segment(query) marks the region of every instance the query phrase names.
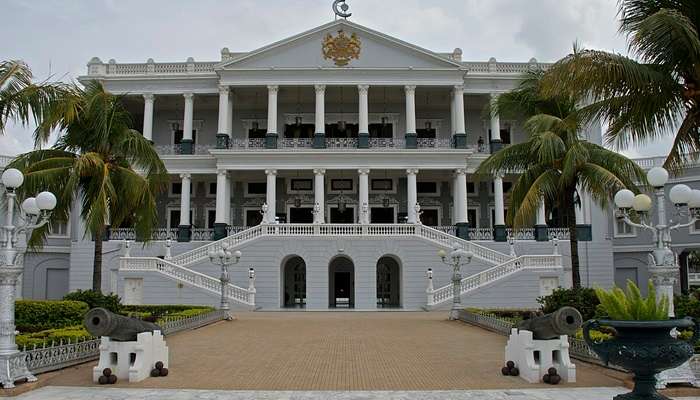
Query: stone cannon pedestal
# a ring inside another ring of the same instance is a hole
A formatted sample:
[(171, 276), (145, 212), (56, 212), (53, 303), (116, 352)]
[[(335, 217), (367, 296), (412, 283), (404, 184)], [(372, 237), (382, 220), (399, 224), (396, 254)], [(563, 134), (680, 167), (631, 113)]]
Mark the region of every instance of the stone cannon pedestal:
[(535, 340), (531, 331), (514, 329), (511, 332), (505, 351), (505, 361), (513, 361), (520, 372), (520, 377), (530, 383), (539, 383), (551, 367), (555, 367), (563, 382), (576, 382), (576, 367), (571, 361), (569, 355), (569, 344), (567, 335), (561, 335), (558, 339), (542, 340)]
[(162, 360), (164, 367), (168, 367), (168, 348), (160, 331), (138, 333), (136, 341), (121, 342), (112, 340), (106, 336), (101, 337), (99, 364), (93, 369), (93, 381), (97, 383), (105, 368), (110, 368), (120, 381), (127, 380), (132, 383), (141, 381), (147, 378), (157, 362)]

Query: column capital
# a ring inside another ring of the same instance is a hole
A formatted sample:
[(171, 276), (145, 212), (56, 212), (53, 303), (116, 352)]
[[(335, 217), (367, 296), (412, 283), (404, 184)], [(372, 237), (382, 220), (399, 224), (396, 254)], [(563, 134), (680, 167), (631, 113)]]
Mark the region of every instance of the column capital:
[(226, 177), (228, 176), (228, 170), (223, 169), (219, 169), (218, 171), (217, 169), (217, 175), (221, 177), (221, 176)]
[(411, 169), (407, 169), (406, 172), (407, 175), (417, 175), (419, 173), (419, 169), (413, 168), (409, 168)]
[(358, 174), (363, 175), (369, 175), (370, 171), (370, 169), (358, 169)]
[(194, 93), (190, 92), (185, 92), (187, 93), (183, 93), (183, 96), (187, 102), (187, 100), (192, 100), (194, 97)]
[(370, 85), (366, 85), (362, 84), (364, 85), (358, 85), (358, 89), (360, 93), (365, 94), (367, 93), (370, 87)]
[(154, 101), (155, 97), (156, 96), (152, 93), (145, 93), (144, 92), (143, 97), (145, 101), (150, 101), (150, 102)]
[(315, 85), (314, 86), (315, 90), (317, 93), (321, 92), (325, 92), (326, 88), (326, 85), (324, 84), (317, 84)]
[(266, 175), (271, 176), (276, 176), (277, 174), (277, 170), (273, 169), (266, 169), (265, 172)]
[(453, 88), (454, 93), (464, 93), (464, 88), (466, 87), (462, 84), (460, 85), (454, 85)]
[(313, 169), (314, 176), (315, 175), (325, 175), (326, 171), (326, 169)]
[(500, 172), (498, 172), (494, 174), (494, 180), (502, 180), (504, 178), (504, 174)]
[(228, 96), (230, 92), (230, 87), (226, 85), (220, 85), (218, 86), (219, 94), (221, 95)]
[(191, 178), (191, 174), (189, 173), (183, 173), (179, 175), (181, 179), (186, 180), (190, 180)]
[(416, 89), (416, 85), (406, 85), (404, 88), (406, 93), (414, 93)]
[(279, 86), (277, 85), (268, 85), (267, 88), (269, 93), (277, 93), (279, 89)]
[(459, 168), (461, 169), (457, 169), (454, 171), (455, 175), (465, 175), (467, 174), (467, 170), (463, 168)]

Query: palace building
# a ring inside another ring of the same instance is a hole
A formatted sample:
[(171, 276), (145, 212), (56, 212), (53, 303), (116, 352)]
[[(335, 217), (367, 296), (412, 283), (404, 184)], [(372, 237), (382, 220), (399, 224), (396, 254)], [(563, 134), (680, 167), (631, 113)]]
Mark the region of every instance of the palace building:
[[(160, 224), (152, 240), (143, 246), (129, 227), (111, 227), (104, 247), (103, 290), (118, 293), (126, 303), (174, 304), (185, 303), (219, 304), (221, 269), (209, 261), (209, 252), (225, 247), (243, 252), (239, 262), (232, 267), (225, 294), (233, 307), (251, 309), (401, 308), (408, 310), (448, 308), (452, 300), (452, 268), (442, 263), (437, 252), (458, 247), (472, 252), (471, 262), (462, 267), (461, 297), (464, 305), (496, 307), (536, 307), (536, 298), (571, 282), (568, 231), (556, 210), (542, 206), (531, 228), (515, 231), (506, 226), (509, 192), (518, 176), (475, 177), (474, 171), (495, 150), (527, 139), (521, 121), (500, 118), (484, 110), (500, 94), (515, 88), (526, 71), (548, 67), (534, 59), (525, 62), (465, 61), (459, 48), (449, 52), (433, 52), (341, 18), (337, 20), (250, 52), (224, 50), (212, 61), (121, 63), (93, 58), (80, 82), (99, 80), (112, 93), (121, 94), (141, 133), (153, 143), (170, 173), (170, 187), (158, 200)], [(78, 217), (55, 225), (43, 251), (28, 255), (22, 289), (24, 297), (55, 298), (68, 291), (91, 286), (93, 244)], [(642, 249), (629, 247), (625, 257), (616, 253), (617, 241), (633, 234), (585, 196), (576, 214), (583, 285), (611, 286), (622, 278), (644, 279), (644, 271), (624, 259), (646, 258)], [(585, 134), (589, 141), (601, 143), (601, 126), (592, 126)], [(613, 265), (613, 260), (621, 260), (620, 272)]]

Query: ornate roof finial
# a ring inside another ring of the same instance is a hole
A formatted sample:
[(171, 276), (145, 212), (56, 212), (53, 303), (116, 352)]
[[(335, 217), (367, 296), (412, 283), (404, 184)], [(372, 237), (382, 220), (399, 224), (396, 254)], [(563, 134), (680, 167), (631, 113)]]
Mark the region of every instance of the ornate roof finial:
[(348, 13), (347, 11), (349, 10), (349, 5), (346, 4), (346, 0), (334, 0), (332, 7), (334, 12), (337, 17), (345, 18), (346, 19), (351, 16), (352, 16), (352, 13)]

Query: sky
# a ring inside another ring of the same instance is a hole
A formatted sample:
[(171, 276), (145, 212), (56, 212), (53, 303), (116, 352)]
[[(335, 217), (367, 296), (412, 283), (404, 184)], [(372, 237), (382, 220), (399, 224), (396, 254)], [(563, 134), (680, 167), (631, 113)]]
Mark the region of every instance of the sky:
[[(2, 0), (3, 22), (0, 26), (0, 60), (21, 59), (29, 64), (37, 80), (49, 79), (70, 81), (86, 73), (86, 64), (94, 55), (105, 61), (113, 58), (120, 62), (144, 62), (151, 57), (157, 62), (184, 61), (189, 57), (202, 61), (219, 61), (221, 47), (227, 47), (232, 51), (249, 51), (333, 20), (330, 0), (82, 0)], [(626, 39), (618, 33), (617, 9), (615, 0), (347, 0), (355, 22), (436, 52), (450, 52), (457, 47), (462, 48), (465, 61), (485, 61), (492, 57), (500, 61), (528, 61), (532, 56), (543, 62), (555, 61), (570, 52), (575, 40), (585, 47), (626, 53)], [(12, 155), (32, 149), (31, 127), (11, 125), (0, 138), (0, 154)], [(672, 144), (669, 139), (627, 150), (626, 154), (633, 157), (665, 155)]]

